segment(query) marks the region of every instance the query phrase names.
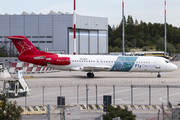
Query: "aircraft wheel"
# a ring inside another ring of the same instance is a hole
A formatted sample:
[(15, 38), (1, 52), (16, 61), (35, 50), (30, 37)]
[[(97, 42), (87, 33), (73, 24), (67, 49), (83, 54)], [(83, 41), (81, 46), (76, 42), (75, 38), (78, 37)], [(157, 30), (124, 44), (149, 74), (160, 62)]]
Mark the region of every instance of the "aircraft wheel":
[(94, 74), (92, 73), (87, 73), (87, 77), (92, 78), (94, 78)]
[(89, 77), (89, 73), (87, 73), (87, 77)]
[(92, 72), (90, 75), (90, 78), (94, 78), (94, 74)]
[(90, 77), (90, 73), (87, 73), (87, 77)]
[(162, 76), (159, 74), (156, 76), (159, 78)]

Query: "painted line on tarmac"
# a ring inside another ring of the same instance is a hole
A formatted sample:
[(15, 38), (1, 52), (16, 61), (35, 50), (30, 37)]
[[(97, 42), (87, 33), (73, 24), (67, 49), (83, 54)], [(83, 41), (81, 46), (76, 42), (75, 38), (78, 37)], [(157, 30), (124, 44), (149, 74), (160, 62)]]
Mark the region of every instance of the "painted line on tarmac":
[[(167, 96), (163, 96), (165, 97), (160, 97), (159, 100), (163, 102), (166, 102), (167, 104), (167, 100), (162, 100), (165, 98), (167, 98)], [(172, 96), (180, 94), (180, 92), (172, 94), (170, 94), (169, 97)]]
[[(134, 101), (136, 100), (134, 98), (140, 96), (145, 95), (143, 94), (148, 95), (150, 95), (148, 93), (150, 92), (144, 92), (146, 93), (137, 94), (133, 95), (133, 102)], [(131, 101), (125, 100), (122, 99), (130, 99), (132, 97), (126, 97), (124, 98), (119, 99), (121, 101), (123, 101), (123, 103), (131, 103)], [(163, 89), (157, 89), (159, 90), (155, 90), (151, 91), (152, 92), (150, 93), (155, 92), (162, 90)], [(166, 88), (162, 88), (164, 89)], [(117, 99), (115, 99), (117, 100), (119, 100)]]

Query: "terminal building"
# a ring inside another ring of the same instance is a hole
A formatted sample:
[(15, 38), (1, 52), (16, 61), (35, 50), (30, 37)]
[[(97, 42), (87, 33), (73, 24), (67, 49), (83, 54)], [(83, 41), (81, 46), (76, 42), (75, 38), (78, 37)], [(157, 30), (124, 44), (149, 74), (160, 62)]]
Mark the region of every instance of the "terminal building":
[[(74, 49), (73, 48), (74, 44), (73, 31), (73, 14), (67, 13), (58, 12), (50, 11), (50, 13), (46, 14), (37, 14), (32, 12), (31, 14), (24, 12), (20, 15), (13, 14), (15, 15), (4, 14), (4, 15), (0, 14), (0, 43), (1, 45), (6, 44), (7, 47), (11, 47), (10, 40), (6, 40), (4, 36), (21, 35), (26, 36), (34, 45), (35, 46), (39, 47), (42, 51), (60, 51), (61, 53), (68, 54), (73, 54)], [(77, 14), (76, 17), (76, 37), (77, 41), (76, 46), (77, 46), (76, 53), (79, 54), (108, 54), (108, 18), (98, 17), (83, 16)]]

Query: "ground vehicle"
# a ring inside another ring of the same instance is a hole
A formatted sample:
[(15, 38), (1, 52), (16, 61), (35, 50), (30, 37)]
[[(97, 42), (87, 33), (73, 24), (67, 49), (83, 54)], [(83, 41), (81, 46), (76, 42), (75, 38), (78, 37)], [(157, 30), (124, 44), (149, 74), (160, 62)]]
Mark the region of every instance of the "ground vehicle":
[(25, 96), (27, 92), (27, 96), (28, 95), (30, 94), (30, 90), (27, 84), (22, 75), (22, 70), (17, 70), (16, 77), (11, 77), (11, 76), (8, 71), (8, 70), (3, 67), (5, 66), (1, 63), (0, 62), (1, 67), (0, 74), (0, 80), (3, 81), (3, 86), (2, 91), (7, 94), (7, 97), (14, 97)]

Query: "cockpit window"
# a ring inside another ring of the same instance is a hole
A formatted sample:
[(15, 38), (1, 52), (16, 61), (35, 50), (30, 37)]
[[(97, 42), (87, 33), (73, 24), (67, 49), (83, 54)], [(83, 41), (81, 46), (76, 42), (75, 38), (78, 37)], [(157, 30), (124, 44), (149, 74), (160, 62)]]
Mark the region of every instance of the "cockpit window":
[(168, 63), (170, 62), (166, 60), (165, 62)]

